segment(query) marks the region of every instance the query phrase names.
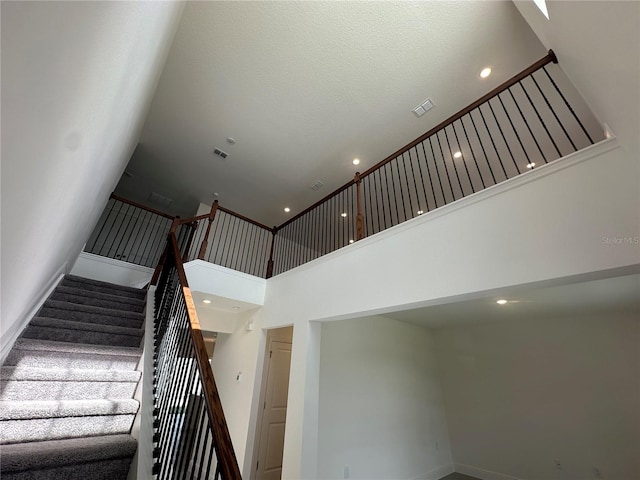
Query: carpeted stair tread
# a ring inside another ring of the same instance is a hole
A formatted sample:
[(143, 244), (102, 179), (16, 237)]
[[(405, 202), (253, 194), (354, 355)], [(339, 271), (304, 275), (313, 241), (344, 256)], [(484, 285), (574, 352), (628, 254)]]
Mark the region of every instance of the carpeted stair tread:
[(122, 335), (127, 335), (140, 338), (144, 332), (139, 328), (134, 328), (101, 324), (97, 324), (78, 321), (60, 319), (56, 318), (42, 317), (35, 317), (30, 323), (27, 331), (32, 326), (44, 326), (63, 329), (117, 334)]
[(1, 401), (2, 411), (0, 425), (0, 444), (4, 445), (8, 444), (58, 439), (129, 433), (138, 407), (138, 402), (131, 399), (126, 400), (98, 400), (32, 401)]
[(61, 284), (54, 291), (51, 298), (55, 300), (67, 300), (76, 303), (84, 303), (89, 302), (88, 304), (99, 306), (98, 302), (107, 302), (107, 308), (112, 307), (118, 309), (124, 309), (135, 308), (139, 312), (143, 311), (145, 304), (144, 298), (135, 298), (114, 294), (101, 293), (96, 291), (90, 291), (80, 288), (70, 286), (66, 286)]
[(0, 421), (73, 417), (136, 414), (139, 406), (138, 401), (133, 399), (119, 399), (115, 400), (95, 399), (93, 400), (62, 400), (0, 401)]
[(142, 354), (141, 341), (144, 334), (146, 291), (73, 276), (66, 276), (14, 344), (0, 370), (0, 446), (2, 453), (0, 476), (3, 480), (56, 480), (60, 479), (125, 480), (138, 443), (129, 434), (139, 407), (138, 401), (133, 399), (141, 374), (136, 368)]
[(62, 285), (79, 288), (90, 291), (95, 291), (101, 293), (105, 293), (113, 295), (119, 295), (133, 298), (144, 299), (146, 295), (146, 290), (138, 289), (130, 287), (84, 278), (71, 275), (66, 275), (62, 281)]
[(16, 349), (50, 351), (76, 353), (82, 354), (103, 355), (128, 356), (138, 358), (142, 355), (142, 349), (137, 347), (130, 347), (84, 344), (73, 344), (69, 343), (35, 339), (29, 339), (19, 338), (12, 347)]
[(49, 339), (61, 342), (78, 343), (100, 345), (115, 345), (131, 347), (139, 347), (141, 343), (141, 338), (133, 335), (123, 334), (118, 334), (87, 330), (78, 330), (63, 328), (58, 328), (54, 326), (45, 326), (31, 325), (22, 334), (23, 338), (38, 339)]
[(0, 400), (36, 400), (44, 398), (58, 400), (105, 399), (124, 399), (133, 397), (140, 376), (140, 372), (129, 370), (121, 371), (115, 370), (42, 368), (26, 367), (1, 367), (0, 372)]
[(135, 370), (142, 352), (140, 348), (130, 347), (120, 347), (108, 345), (101, 345), (83, 344), (23, 338), (19, 338), (4, 362), (4, 366), (34, 367), (45, 368), (72, 368), (97, 369)]
[(122, 311), (88, 305), (83, 305), (51, 300), (47, 300), (38, 314), (39, 317), (58, 318), (58, 319), (80, 321), (88, 323), (98, 323), (139, 328), (144, 320), (144, 316), (142, 313)]
[[(29, 470), (40, 470), (115, 459), (130, 459), (134, 455), (137, 448), (137, 441), (129, 435), (109, 435), (107, 436), (96, 436), (87, 438), (56, 440), (7, 445), (2, 447), (2, 472), (5, 479), (4, 474)], [(101, 477), (99, 471), (94, 471), (89, 478), (93, 479), (110, 477)], [(70, 478), (66, 476), (58, 476), (57, 478)], [(36, 478), (50, 478), (48, 477), (32, 477)]]
[(89, 369), (76, 369), (46, 368), (23, 367), (5, 366), (0, 368), (0, 380), (5, 381), (13, 380), (18, 381), (67, 381), (90, 382), (137, 382), (140, 377), (140, 372), (136, 371), (129, 371)]

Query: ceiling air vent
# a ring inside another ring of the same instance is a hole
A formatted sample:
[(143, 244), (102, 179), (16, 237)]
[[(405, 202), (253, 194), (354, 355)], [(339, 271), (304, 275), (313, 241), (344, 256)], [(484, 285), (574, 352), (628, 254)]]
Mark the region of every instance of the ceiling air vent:
[(214, 154), (224, 159), (226, 159), (227, 158), (229, 154), (217, 148), (215, 148), (213, 152)]
[(151, 192), (149, 196), (149, 198), (153, 203), (164, 206), (169, 206), (174, 200), (165, 196), (159, 194), (155, 192)]
[(310, 187), (312, 190), (316, 191), (323, 187), (324, 185), (324, 183), (322, 181), (318, 180), (314, 182)]
[(418, 118), (425, 114), (428, 111), (434, 107), (434, 105), (431, 99), (427, 99), (421, 104), (413, 109), (412, 111)]

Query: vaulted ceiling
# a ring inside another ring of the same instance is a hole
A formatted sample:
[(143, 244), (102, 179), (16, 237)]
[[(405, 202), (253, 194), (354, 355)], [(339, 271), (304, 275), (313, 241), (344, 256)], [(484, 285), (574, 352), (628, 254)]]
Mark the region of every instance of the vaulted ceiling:
[[(224, 206), (268, 225), (278, 225), (354, 177), (356, 170), (365, 170), (546, 54), (545, 49), (512, 2), (293, 2), (187, 2), (136, 151), (116, 191), (130, 198), (157, 207), (148, 198), (153, 191), (174, 201), (162, 209), (185, 216), (194, 213), (199, 203), (211, 204), (216, 197)], [(411, 110), (430, 97), (436, 107), (418, 119)], [(492, 67), (492, 75), (484, 80), (478, 75), (485, 66)], [(213, 154), (215, 147), (229, 153), (225, 160)], [(310, 188), (317, 179), (325, 184), (318, 191)], [(362, 160), (358, 168), (351, 163), (354, 157)], [(283, 210), (286, 205), (292, 209), (287, 215)]]

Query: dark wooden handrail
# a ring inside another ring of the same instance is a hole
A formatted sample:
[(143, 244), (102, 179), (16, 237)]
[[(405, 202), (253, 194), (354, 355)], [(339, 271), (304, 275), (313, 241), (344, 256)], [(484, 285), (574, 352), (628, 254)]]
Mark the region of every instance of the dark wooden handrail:
[(190, 328), (190, 334), (194, 347), (198, 369), (202, 380), (203, 393), (208, 415), (208, 420), (216, 449), (218, 463), (224, 480), (241, 480), (241, 475), (235, 454), (218, 391), (210, 364), (197, 314), (182, 262), (180, 251), (175, 234), (172, 231), (169, 235), (173, 259), (182, 292), (184, 296)]
[[(442, 129), (454, 122), (497, 95), (501, 93), (544, 66), (550, 63), (559, 63), (553, 50), (549, 50), (547, 55), (492, 90), (468, 106), (446, 119), (410, 143), (401, 148), (365, 171), (358, 176), (361, 179), (376, 171), (403, 153), (409, 150)], [(348, 182), (282, 224), (275, 229), (281, 229), (309, 212), (333, 197), (339, 194), (356, 183), (355, 178)]]
[[(243, 215), (229, 209), (219, 205), (217, 209), (235, 217), (259, 227), (268, 231), (272, 233), (274, 229), (254, 220), (247, 217)], [(202, 220), (209, 218), (210, 214), (206, 213), (201, 215), (188, 218), (180, 220), (180, 224), (193, 223), (191, 222)]]
[(110, 197), (116, 200), (133, 206), (150, 212), (163, 217), (173, 220), (175, 217), (169, 214), (160, 211), (150, 207), (148, 207), (137, 202), (133, 201), (112, 193)]

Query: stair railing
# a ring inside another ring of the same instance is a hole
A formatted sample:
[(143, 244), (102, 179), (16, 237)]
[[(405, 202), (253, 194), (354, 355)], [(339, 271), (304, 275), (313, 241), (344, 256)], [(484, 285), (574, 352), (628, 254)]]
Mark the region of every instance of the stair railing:
[(157, 264), (164, 247), (167, 231), (172, 223), (174, 217), (168, 214), (111, 193), (109, 201), (98, 222), (87, 242), (84, 251), (90, 253), (143, 266), (154, 268)]
[(403, 222), (519, 175), (586, 147), (604, 138), (602, 129), (578, 93), (558, 67), (555, 54), (550, 50), (547, 55), (463, 109), (437, 125), (415, 140), (387, 157), (339, 188), (278, 227), (275, 245), (273, 274), (278, 274)]
[(183, 266), (183, 257), (175, 231), (179, 228), (180, 220), (176, 219), (173, 224), (164, 253), (163, 263), (156, 278), (154, 341), (154, 452), (153, 474), (159, 479), (209, 479), (213, 471), (214, 479), (239, 480), (241, 476), (205, 345), (192, 296)]
[(183, 257), (184, 261), (199, 259), (258, 276), (269, 278), (401, 223), (549, 163), (605, 138), (602, 129), (584, 101), (559, 68), (555, 54), (550, 50), (547, 55), (364, 172), (355, 174), (353, 179), (279, 226), (271, 228), (220, 206), (216, 200), (208, 214), (180, 221), (180, 225), (192, 225), (188, 248)]

